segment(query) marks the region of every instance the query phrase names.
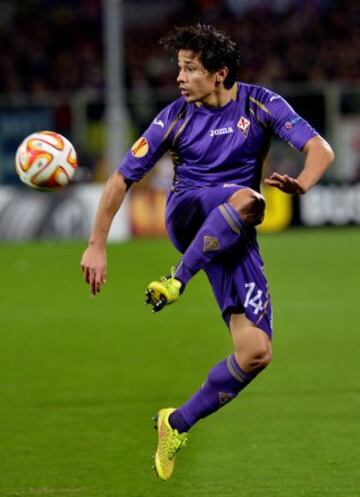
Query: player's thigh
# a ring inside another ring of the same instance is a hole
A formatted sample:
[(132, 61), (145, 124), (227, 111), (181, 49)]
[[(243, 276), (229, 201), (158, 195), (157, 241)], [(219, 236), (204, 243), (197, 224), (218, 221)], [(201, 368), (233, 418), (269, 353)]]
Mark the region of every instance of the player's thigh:
[(171, 192), (168, 197), (166, 209), (166, 225), (169, 236), (177, 249), (184, 252), (196, 235), (198, 231), (212, 210), (228, 200), (234, 192), (244, 187), (237, 185), (226, 186), (221, 185), (214, 187), (205, 187), (178, 192)]
[(192, 191), (171, 192), (168, 197), (166, 208), (166, 227), (170, 238), (174, 245), (180, 252), (184, 252), (196, 234), (199, 228), (202, 224), (205, 218), (205, 214), (203, 211), (201, 199), (198, 190), (190, 190)]

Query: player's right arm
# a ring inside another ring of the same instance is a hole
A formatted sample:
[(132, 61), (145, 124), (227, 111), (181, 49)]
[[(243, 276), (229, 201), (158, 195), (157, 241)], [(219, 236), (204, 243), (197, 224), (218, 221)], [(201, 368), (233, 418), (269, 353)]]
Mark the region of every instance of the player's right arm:
[(92, 232), (90, 237), (88, 246), (83, 255), (81, 261), (81, 266), (85, 281), (89, 284), (91, 293), (94, 297), (101, 289), (102, 285), (106, 282), (107, 270), (107, 266), (106, 243), (112, 222), (126, 195), (127, 185), (124, 176), (116, 170), (106, 182), (98, 207)]
[(99, 292), (106, 279), (107, 269), (106, 243), (111, 225), (115, 215), (123, 203), (129, 185), (140, 180), (148, 172), (171, 145), (173, 136), (179, 124), (180, 114), (184, 98), (177, 100), (164, 109), (154, 120), (142, 136), (138, 139), (127, 153), (116, 171), (108, 180), (103, 191), (97, 211), (93, 228), (88, 245), (81, 260), (81, 266), (85, 281), (89, 284), (91, 293), (94, 297)]

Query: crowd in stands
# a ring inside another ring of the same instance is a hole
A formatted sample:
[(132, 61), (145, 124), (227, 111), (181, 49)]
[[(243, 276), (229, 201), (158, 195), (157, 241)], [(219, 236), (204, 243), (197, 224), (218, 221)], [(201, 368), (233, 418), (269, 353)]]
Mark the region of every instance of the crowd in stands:
[(0, 0), (0, 93), (7, 92), (13, 93), (24, 92), (34, 94), (51, 91), (75, 91), (83, 88), (100, 89), (103, 84), (101, 29), (101, 0)]
[[(174, 8), (164, 16), (159, 9), (158, 22), (147, 26), (142, 22), (140, 26), (125, 24), (126, 83), (128, 87), (138, 89), (173, 85), (176, 66), (168, 63), (168, 57), (157, 43), (160, 35), (175, 26), (200, 21), (214, 24), (227, 31), (238, 43), (242, 52), (243, 65), (240, 76), (244, 81), (265, 83), (284, 81), (335, 81), (354, 82), (360, 80), (360, 40), (358, 28), (360, 24), (360, 4), (358, 0), (224, 0), (186, 0), (181, 2), (174, 0)], [(34, 94), (51, 91), (74, 91), (86, 88), (101, 89), (104, 85), (102, 27), (102, 0), (2, 0), (0, 20), (0, 94), (23, 92)], [(126, 14), (126, 4), (134, 0), (123, 0)], [(156, 0), (152, 2), (154, 10), (157, 6)], [(139, 7), (142, 0), (137, 0)]]

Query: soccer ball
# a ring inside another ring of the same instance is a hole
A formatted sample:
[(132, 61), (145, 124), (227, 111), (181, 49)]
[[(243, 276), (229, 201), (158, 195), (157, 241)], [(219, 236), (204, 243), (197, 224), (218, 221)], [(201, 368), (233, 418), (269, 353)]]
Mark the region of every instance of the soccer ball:
[(32, 134), (25, 138), (18, 148), (16, 154), (15, 164), (17, 174), (23, 183), (35, 189), (53, 190), (66, 186), (73, 179), (77, 166), (77, 159), (75, 150), (71, 142), (58, 133), (50, 131), (41, 131)]

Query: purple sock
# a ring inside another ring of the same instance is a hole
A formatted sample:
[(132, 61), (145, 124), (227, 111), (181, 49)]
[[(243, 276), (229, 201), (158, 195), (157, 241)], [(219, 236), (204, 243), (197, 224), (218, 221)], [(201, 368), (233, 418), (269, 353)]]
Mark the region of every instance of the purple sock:
[(228, 203), (224, 203), (211, 211), (190, 245), (185, 252), (183, 257), (177, 267), (176, 272), (176, 278), (180, 280), (185, 286), (195, 273), (201, 269), (215, 256), (234, 245), (245, 233), (246, 228), (241, 218), (235, 208)]
[(246, 373), (241, 369), (237, 363), (234, 355), (230, 355), (219, 363), (210, 370), (208, 377), (202, 388), (195, 393), (185, 404), (172, 413), (169, 419), (171, 426), (181, 432), (187, 431), (199, 420), (211, 414), (228, 403), (236, 397), (240, 391), (244, 389), (257, 375), (260, 371), (258, 370), (252, 373)]

